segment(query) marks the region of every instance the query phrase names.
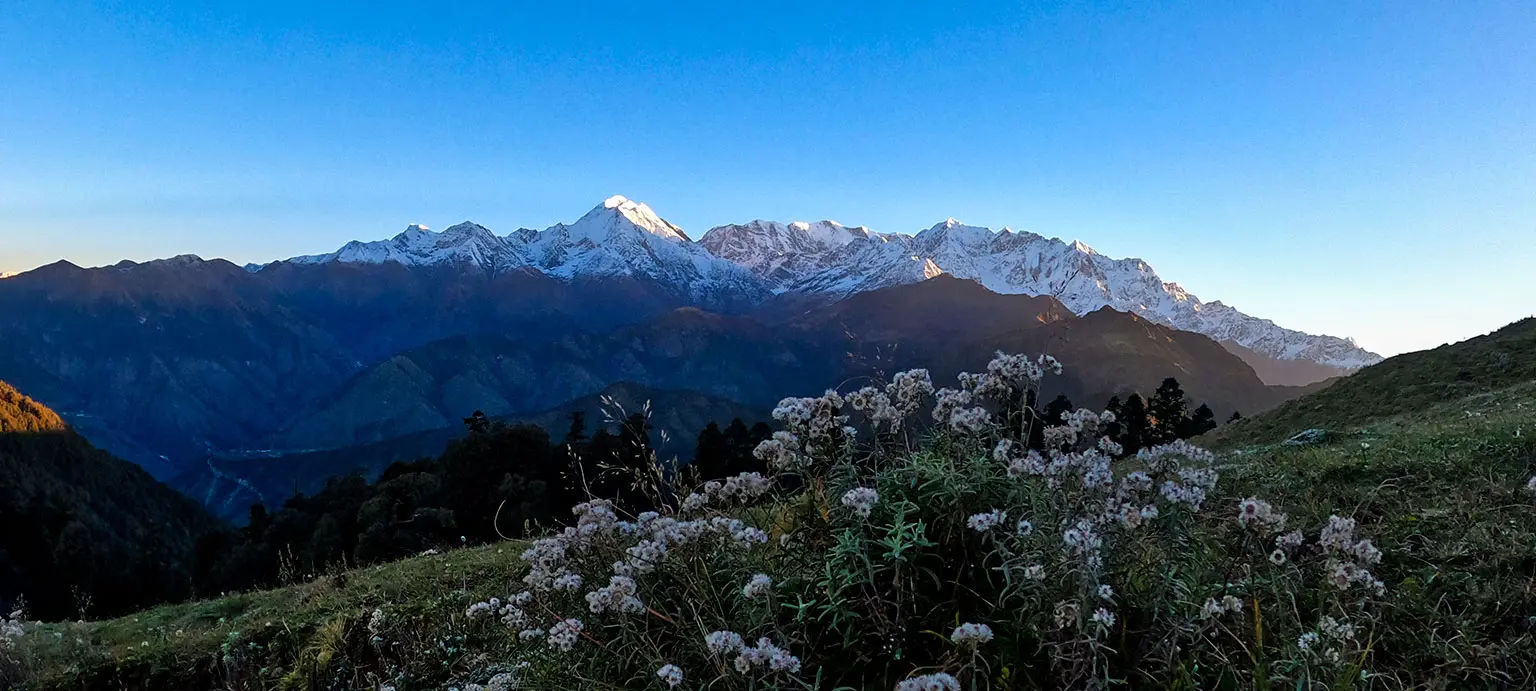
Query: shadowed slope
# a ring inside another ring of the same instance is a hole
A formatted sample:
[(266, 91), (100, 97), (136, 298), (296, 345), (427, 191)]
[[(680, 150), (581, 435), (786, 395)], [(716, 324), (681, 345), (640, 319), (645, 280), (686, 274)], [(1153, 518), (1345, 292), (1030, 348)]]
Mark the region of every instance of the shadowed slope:
[(10, 607), (18, 596), (25, 596), (33, 616), (48, 619), (79, 616), (82, 609), (89, 613), (118, 613), (146, 604), (183, 598), (191, 592), (189, 563), (193, 543), (199, 535), (215, 526), (213, 519), (192, 501), (157, 482), (142, 469), (96, 449), (70, 429), (58, 415), (0, 381), (0, 526), (0, 606)]

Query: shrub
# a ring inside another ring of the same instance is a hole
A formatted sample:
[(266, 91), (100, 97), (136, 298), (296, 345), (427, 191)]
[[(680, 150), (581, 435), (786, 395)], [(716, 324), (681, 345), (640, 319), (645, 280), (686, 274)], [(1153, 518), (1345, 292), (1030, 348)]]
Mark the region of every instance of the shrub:
[[(783, 401), (773, 414), (783, 427), (756, 450), (775, 474), (745, 473), (654, 498), (661, 510), (627, 516), (606, 499), (577, 505), (574, 524), (535, 543), (522, 555), (529, 568), (513, 594), (471, 605), (467, 617), (514, 640), (520, 681), (531, 687), (588, 688), (834, 689), (1101, 688), (1126, 681), (1137, 686), (1327, 688), (1368, 676), (1373, 624), (1386, 586), (1370, 573), (1382, 554), (1347, 516), (1298, 531), (1281, 509), (1260, 498), (1222, 495), (1214, 456), (1181, 440), (1128, 455), (1103, 433), (1114, 413), (1076, 409), (1042, 432), (1044, 452), (1027, 448), (1041, 416), (1030, 408), (1044, 376), (1061, 372), (1055, 359), (999, 354), (982, 374), (961, 374), (958, 387), (935, 390), (926, 370), (898, 373), (887, 386)], [(933, 417), (933, 429), (918, 435), (919, 413)]]

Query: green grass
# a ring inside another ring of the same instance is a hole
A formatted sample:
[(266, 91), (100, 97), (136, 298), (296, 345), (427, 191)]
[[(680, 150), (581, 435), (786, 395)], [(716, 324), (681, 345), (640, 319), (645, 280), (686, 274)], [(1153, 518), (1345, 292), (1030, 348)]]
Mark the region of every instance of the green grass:
[[(44, 625), (28, 631), (28, 648), (39, 673), (29, 689), (119, 688), (150, 689), (190, 688), (374, 688), (367, 678), (368, 664), (399, 656), (370, 654), (367, 623), (374, 608), (384, 609), (391, 638), (423, 648), (459, 634), (465, 608), (472, 602), (508, 592), (508, 580), (520, 570), (520, 544), (502, 543), (350, 571), (283, 588), (230, 596), (222, 599), (158, 607), (134, 615), (101, 622)], [(441, 654), (440, 675), (447, 678), (473, 662), (463, 645), (435, 646)], [(333, 646), (329, 669), (315, 669), (316, 647)], [(231, 664), (225, 664), (226, 642), (230, 644)], [(339, 630), (341, 641), (325, 641)]]
[(1275, 409), (1209, 433), (1199, 441), (1214, 448), (1277, 442), (1306, 429), (1318, 428), (1348, 432), (1389, 416), (1414, 415), (1475, 394), (1497, 391), (1536, 379), (1536, 318), (1528, 318), (1487, 335), (1434, 349), (1398, 356), (1341, 379), (1319, 391), (1285, 403)]
[(1481, 393), (1361, 425), (1318, 446), (1267, 445), (1234, 450), (1222, 484), (1274, 500), (1307, 525), (1315, 525), (1332, 512), (1353, 516), (1387, 553), (1378, 575), (1386, 580), (1391, 593), (1377, 637), (1376, 671), (1392, 675), (1394, 669), (1414, 669), (1416, 675), (1396, 677), (1388, 688), (1531, 688), (1536, 678), (1536, 497), (1523, 489), (1536, 470), (1536, 381), (1497, 391)]
[[(1389, 598), (1376, 629), (1370, 670), (1381, 677), (1358, 688), (1532, 688), (1536, 676), (1536, 498), (1522, 489), (1536, 469), (1536, 380), (1429, 405), (1347, 428), (1321, 445), (1238, 444), (1225, 440), (1222, 501), (1252, 493), (1275, 502), (1299, 526), (1318, 526), (1332, 513), (1354, 516), (1387, 555), (1377, 574), (1388, 583)], [(160, 607), (113, 621), (45, 626), (29, 633), (40, 676), (32, 688), (373, 688), (387, 677), (411, 679), (399, 688), (436, 688), (468, 678), (481, 680), (499, 663), (511, 663), (505, 634), (495, 635), (496, 626), (466, 627), (463, 612), (468, 603), (516, 591), (507, 582), (520, 571), (518, 546), (508, 543), (347, 572), (344, 581), (326, 577), (297, 586), (197, 603)], [(365, 625), (375, 606), (387, 611), (384, 651), (372, 644)], [(225, 665), (225, 644), (233, 639), (236, 652)]]

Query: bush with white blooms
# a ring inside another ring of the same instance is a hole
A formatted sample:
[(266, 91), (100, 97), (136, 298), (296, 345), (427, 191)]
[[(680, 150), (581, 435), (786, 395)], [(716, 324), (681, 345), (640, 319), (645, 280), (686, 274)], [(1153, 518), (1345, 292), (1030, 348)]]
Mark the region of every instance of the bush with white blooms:
[(1348, 515), (1335, 515), (1323, 525), (1300, 525), (1264, 498), (1222, 494), (1216, 457), (1182, 440), (1125, 456), (1105, 431), (1116, 422), (1112, 413), (1074, 410), (1046, 429), (1034, 407), (1044, 379), (1062, 370), (1055, 358), (999, 354), (982, 374), (960, 374), (957, 387), (936, 389), (925, 369), (898, 373), (888, 385), (784, 400), (773, 413), (781, 428), (756, 451), (772, 473), (751, 473), (691, 488), (673, 488), (657, 500), (662, 509), (629, 515), (609, 500), (593, 500), (576, 507), (571, 525), (528, 546), (511, 592), (468, 608), (475, 625), (514, 640), (524, 688), (783, 689), (927, 689), (1164, 687), (1312, 689), (1368, 677), (1371, 623), (1389, 588), (1371, 572), (1383, 556)]

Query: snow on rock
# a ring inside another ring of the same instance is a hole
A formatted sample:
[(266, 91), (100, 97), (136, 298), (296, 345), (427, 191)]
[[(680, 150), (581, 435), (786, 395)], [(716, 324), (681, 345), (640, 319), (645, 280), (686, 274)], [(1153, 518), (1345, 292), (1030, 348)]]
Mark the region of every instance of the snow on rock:
[(662, 219), (644, 204), (614, 195), (572, 224), (557, 224), (534, 236), (522, 235), (535, 266), (549, 275), (568, 279), (580, 277), (609, 276), (647, 277), (666, 283), (701, 301), (712, 302), (726, 292), (735, 291), (732, 295), (760, 299), (768, 294), (762, 282), (747, 269), (715, 256), (689, 238), (682, 229)]
[(375, 263), (396, 262), (409, 265), (473, 264), (494, 272), (528, 265), (528, 260), (522, 245), (497, 236), (483, 226), (470, 222), (464, 222), (440, 232), (432, 231), (424, 225), (413, 224), (392, 239), (372, 242), (353, 241), (331, 254), (296, 257), (287, 261), (297, 264), (316, 264), (332, 262)]
[(477, 224), (465, 222), (438, 233), (416, 224), (390, 240), (351, 243), (330, 254), (293, 258), (294, 263), (354, 262), (417, 265), (466, 264), (494, 273), (527, 268), (561, 279), (623, 277), (652, 279), (703, 305), (756, 303), (774, 293), (805, 292), (842, 297), (858, 292), (921, 281), (943, 273), (974, 280), (995, 292), (1054, 296), (1077, 315), (1108, 307), (1221, 341), (1230, 340), (1274, 359), (1307, 361), (1352, 370), (1383, 359), (1344, 338), (1309, 335), (1245, 314), (1220, 302), (1205, 303), (1175, 283), (1166, 282), (1143, 260), (1107, 258), (1082, 242), (1068, 242), (1028, 232), (970, 226), (952, 218), (913, 235), (879, 232), (829, 221), (783, 223), (761, 220), (712, 228), (697, 242), (643, 203), (613, 195), (574, 222), (538, 231), (522, 228), (502, 237)]
[(1175, 283), (1164, 282), (1147, 263), (1139, 259), (1111, 259), (1079, 241), (1068, 243), (1033, 233), (968, 226), (952, 218), (913, 235), (875, 233), (862, 228), (846, 241), (835, 244), (814, 242), (796, 225), (760, 221), (711, 229), (700, 241), (706, 248), (755, 272), (776, 292), (800, 291), (845, 296), (856, 292), (921, 281), (941, 273), (974, 280), (996, 293), (1052, 295), (1080, 316), (1104, 307), (1139, 314), (1149, 320), (1222, 340), (1232, 340), (1263, 355), (1284, 360), (1308, 360), (1335, 367), (1355, 370), (1383, 359), (1344, 338), (1304, 334), (1240, 312), (1219, 302), (1204, 303)]
[(315, 264), (334, 262), (367, 263), (394, 262), (410, 266), (471, 265), (493, 273), (517, 269), (534, 269), (557, 278), (643, 277), (656, 280), (708, 305), (723, 296), (736, 300), (756, 301), (769, 295), (762, 281), (745, 268), (710, 254), (680, 228), (664, 220), (647, 205), (614, 195), (571, 224), (557, 224), (543, 231), (522, 228), (502, 237), (481, 226), (467, 221), (438, 233), (415, 223), (390, 240), (370, 242), (353, 241), (333, 253), (291, 258), (290, 263)]

